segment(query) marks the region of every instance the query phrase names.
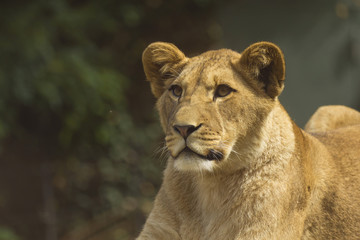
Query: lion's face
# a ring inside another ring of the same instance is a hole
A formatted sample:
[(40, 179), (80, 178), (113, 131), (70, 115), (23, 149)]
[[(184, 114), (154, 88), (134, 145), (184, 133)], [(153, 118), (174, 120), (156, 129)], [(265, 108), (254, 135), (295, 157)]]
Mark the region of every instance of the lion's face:
[[(180, 170), (211, 171), (227, 163), (231, 159), (241, 165), (243, 160), (245, 148), (248, 148), (262, 123), (270, 111), (274, 100), (281, 91), (282, 84), (274, 96), (270, 96), (275, 89), (269, 87), (267, 81), (250, 79), (264, 77), (262, 70), (268, 66), (257, 67), (256, 62), (249, 65), (240, 54), (229, 50), (210, 51), (193, 58), (187, 58), (173, 45), (162, 43), (154, 43), (145, 50), (143, 57), (144, 66), (147, 77), (151, 82), (152, 91), (158, 99), (157, 106), (165, 135), (166, 145), (173, 161), (174, 167)], [(262, 52), (263, 59), (260, 58), (261, 63), (272, 60), (266, 59), (266, 52)], [(266, 74), (272, 75), (271, 69), (266, 69)]]
[(250, 108), (249, 104), (255, 95), (241, 79), (240, 75), (233, 70), (229, 57), (230, 52), (212, 52), (189, 61), (180, 74), (172, 81), (166, 85), (166, 90), (160, 98), (158, 102), (158, 109), (160, 113), (162, 123), (166, 136), (166, 145), (173, 159), (176, 168), (185, 170), (200, 169), (204, 169), (211, 170), (220, 163), (226, 160), (230, 154), (237, 139), (246, 136), (250, 126), (254, 126), (256, 119), (254, 109)]

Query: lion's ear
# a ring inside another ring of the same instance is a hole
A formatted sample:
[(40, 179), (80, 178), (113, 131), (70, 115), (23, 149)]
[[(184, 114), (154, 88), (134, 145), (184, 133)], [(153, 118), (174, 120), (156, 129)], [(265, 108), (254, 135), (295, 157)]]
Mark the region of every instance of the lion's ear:
[(183, 53), (174, 45), (169, 43), (160, 42), (156, 42), (149, 45), (144, 51), (142, 56), (142, 60), (145, 73), (147, 80), (150, 81), (151, 87), (152, 92), (156, 98), (159, 98), (162, 94), (166, 85), (166, 81), (172, 80), (178, 76), (186, 63), (187, 59)]
[(235, 66), (246, 79), (252, 86), (258, 89), (263, 89), (272, 99), (280, 95), (284, 87), (285, 73), (285, 63), (283, 54), (279, 48), (274, 44), (267, 42), (261, 42), (253, 44), (243, 51), (239, 60), (234, 63)]

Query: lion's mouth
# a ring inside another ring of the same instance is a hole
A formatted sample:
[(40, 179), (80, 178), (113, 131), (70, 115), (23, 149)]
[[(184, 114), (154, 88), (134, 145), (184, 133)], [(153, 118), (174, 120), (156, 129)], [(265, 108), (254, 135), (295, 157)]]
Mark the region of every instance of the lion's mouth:
[(223, 159), (224, 155), (223, 153), (213, 149), (210, 149), (208, 154), (207, 155), (203, 155), (196, 152), (192, 150), (188, 147), (185, 147), (180, 153), (178, 156), (183, 153), (184, 154), (194, 154), (203, 159), (210, 161), (221, 161)]

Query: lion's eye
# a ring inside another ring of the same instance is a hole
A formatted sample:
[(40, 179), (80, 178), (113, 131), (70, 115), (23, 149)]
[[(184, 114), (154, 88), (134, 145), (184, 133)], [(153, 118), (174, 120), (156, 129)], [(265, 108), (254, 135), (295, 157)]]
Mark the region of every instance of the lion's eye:
[(215, 92), (214, 98), (218, 97), (224, 97), (230, 94), (230, 93), (235, 91), (235, 90), (227, 85), (223, 84), (222, 84), (218, 86)]
[(181, 87), (177, 85), (172, 85), (169, 89), (175, 97), (180, 97), (182, 93), (182, 91), (183, 91)]

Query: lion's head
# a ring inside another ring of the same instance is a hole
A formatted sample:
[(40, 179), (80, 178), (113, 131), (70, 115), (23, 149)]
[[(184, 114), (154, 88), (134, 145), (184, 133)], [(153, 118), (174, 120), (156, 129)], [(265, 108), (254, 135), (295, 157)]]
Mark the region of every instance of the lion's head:
[(260, 129), (274, 105), (278, 102), (277, 98), (284, 86), (285, 70), (283, 54), (278, 47), (271, 43), (262, 42), (251, 45), (242, 54), (226, 49), (206, 52), (193, 58), (188, 58), (175, 46), (169, 43), (157, 42), (148, 46), (143, 54), (143, 63), (146, 76), (151, 85), (152, 92), (158, 100), (157, 105), (163, 129), (166, 135), (166, 145), (171, 156), (169, 161), (179, 170), (211, 171), (234, 162), (239, 165), (245, 162), (246, 155), (262, 144), (256, 142)]

